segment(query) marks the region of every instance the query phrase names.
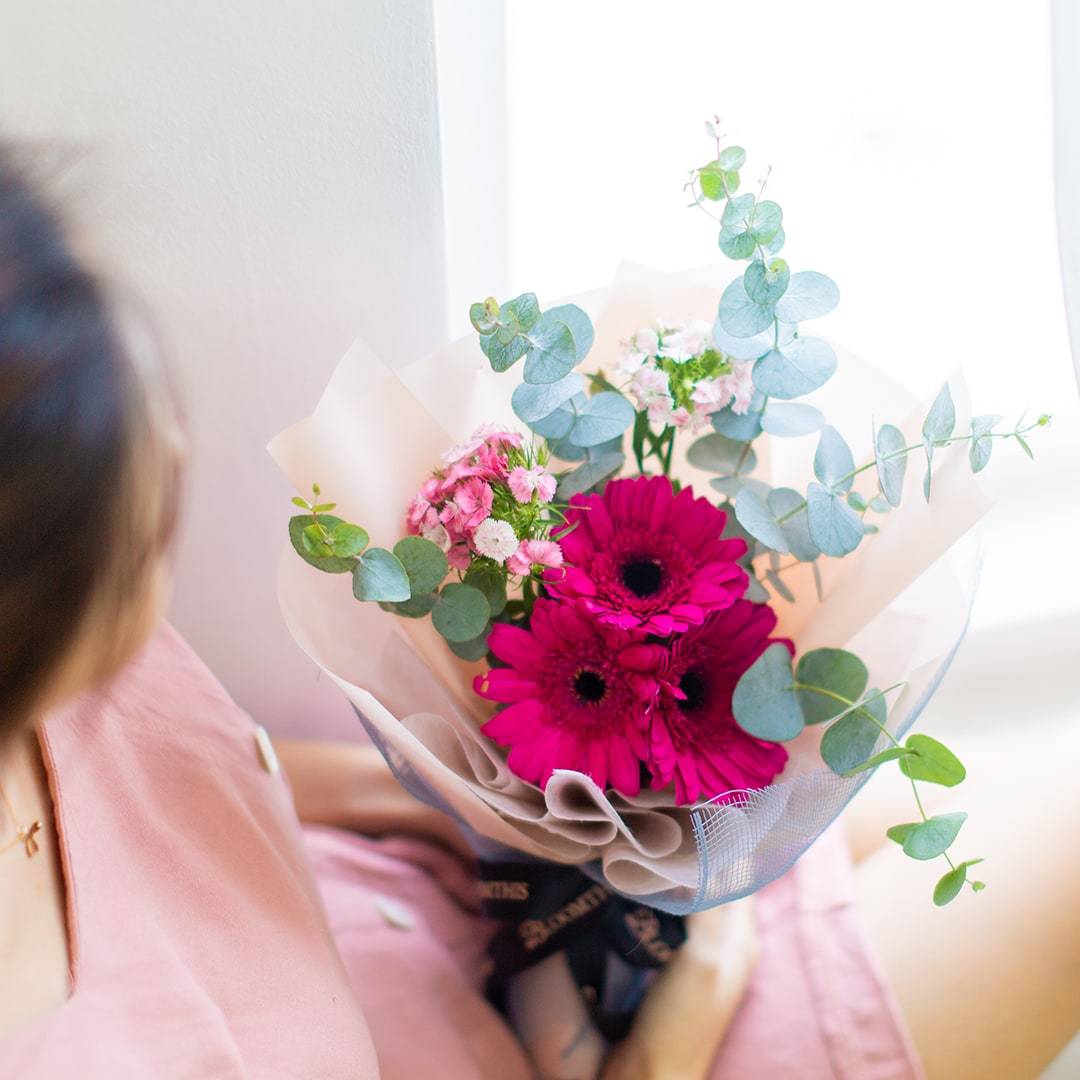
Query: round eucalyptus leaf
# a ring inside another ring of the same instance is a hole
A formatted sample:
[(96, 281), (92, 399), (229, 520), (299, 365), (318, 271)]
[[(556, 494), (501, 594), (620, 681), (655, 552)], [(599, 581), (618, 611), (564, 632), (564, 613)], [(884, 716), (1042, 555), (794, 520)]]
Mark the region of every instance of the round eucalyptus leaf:
[(635, 418), (635, 409), (628, 399), (616, 391), (603, 391), (588, 398), (582, 408), (568, 436), (569, 441), (577, 446), (586, 448), (609, 442), (623, 434)]
[(585, 448), (575, 445), (568, 437), (548, 444), (552, 456), (566, 462), (583, 462), (596, 459), (605, 454), (622, 453), (622, 435), (593, 447)]
[(491, 631), (491, 623), (489, 622), (478, 636), (466, 642), (447, 641), (450, 651), (456, 656), (463, 660), (474, 662), (484, 659), (488, 652), (488, 637)]
[(369, 544), (369, 536), (366, 530), (357, 525), (346, 522), (339, 522), (330, 531), (330, 546), (335, 557), (346, 559), (356, 558)]
[(877, 432), (875, 438), (875, 461), (879, 484), (886, 499), (892, 507), (900, 507), (907, 460), (905, 455), (901, 453), (905, 447), (905, 439), (900, 429), (890, 424), (885, 424)]
[(507, 604), (507, 581), (505, 571), (491, 564), (476, 562), (465, 574), (464, 583), (481, 591), (487, 600), (491, 617), (496, 617), (503, 613)]
[(775, 643), (768, 646), (759, 658), (741, 677), (735, 689), (732, 702), (733, 713), (737, 724), (745, 731), (755, 737), (775, 742), (790, 741), (803, 731), (804, 723), (792, 686), (791, 654), (784, 644)]
[(823, 554), (836, 557), (847, 555), (857, 547), (864, 534), (863, 523), (857, 514), (848, 507), (840, 495), (812, 481), (807, 492), (807, 517), (810, 537), (815, 545)]
[(742, 276), (729, 284), (722, 295), (718, 312), (719, 321), (726, 332), (736, 338), (749, 338), (771, 326), (773, 319), (773, 306), (756, 304), (747, 294)]
[(583, 309), (573, 304), (565, 304), (548, 309), (541, 318), (560, 322), (567, 327), (572, 337), (575, 363), (582, 361), (591, 349), (594, 341), (595, 333), (592, 321)]
[(434, 592), (446, 577), (449, 569), (447, 555), (433, 542), (418, 536), (408, 536), (399, 541), (393, 549), (394, 554), (405, 569), (413, 596), (421, 596)]
[(712, 336), (715, 347), (723, 354), (737, 360), (750, 361), (758, 359), (772, 349), (775, 340), (782, 348), (794, 339), (796, 328), (793, 324), (781, 323), (778, 328), (772, 327), (750, 337), (735, 337), (725, 331), (718, 317), (713, 324)]
[(831, 346), (821, 338), (799, 336), (782, 348), (770, 350), (755, 363), (753, 377), (755, 386), (766, 395), (785, 400), (803, 396), (824, 385), (833, 375), (837, 366), (837, 358)]
[(967, 817), (965, 812), (957, 812), (947, 814), (935, 815), (923, 822), (916, 824), (906, 835), (903, 841), (903, 850), (908, 856), (918, 860), (929, 860), (944, 854), (953, 843)]
[(821, 553), (810, 536), (807, 513), (802, 508), (805, 500), (799, 492), (788, 488), (777, 488), (767, 494), (767, 507), (776, 520), (788, 544), (791, 554), (800, 561), (811, 562), (818, 558)]
[(548, 383), (538, 384), (523, 382), (516, 387), (511, 397), (511, 404), (516, 415), (524, 422), (529, 425), (543, 420), (558, 408), (584, 390), (585, 384), (584, 378), (578, 373), (570, 372), (558, 380)]
[(769, 200), (757, 201), (752, 210), (749, 223), (749, 229), (756, 243), (765, 244), (772, 240), (780, 229), (782, 220), (782, 209), (776, 202)]
[(837, 430), (830, 426), (825, 426), (821, 430), (818, 444), (813, 461), (814, 474), (821, 483), (832, 490), (843, 493), (850, 490), (853, 483), (854, 459), (849, 446)]
[(494, 333), (498, 325), (499, 303), (492, 297), (488, 297), (485, 301), (473, 303), (470, 307), (470, 321), (474, 329), (481, 335), (489, 335)]
[(527, 354), (523, 377), (527, 384), (548, 384), (557, 382), (565, 377), (573, 368), (577, 362), (574, 339), (570, 329), (565, 323), (552, 317), (550, 311), (544, 313), (540, 320), (528, 335), (519, 339), (525, 343)]
[(501, 322), (512, 322), (520, 331), (529, 331), (540, 318), (540, 310), (537, 298), (534, 293), (525, 293), (503, 304), (500, 309), (499, 316)]
[(811, 405), (803, 403), (792, 403), (770, 402), (762, 415), (762, 426), (765, 431), (775, 437), (801, 437), (818, 431), (824, 423), (824, 417), (820, 410)]
[(460, 643), (472, 641), (483, 632), (490, 619), (490, 608), (484, 593), (472, 586), (461, 583), (450, 583), (443, 588), (432, 611), (432, 622), (436, 629), (447, 641)]
[(725, 437), (744, 443), (754, 439), (762, 432), (763, 409), (765, 405), (765, 395), (755, 391), (746, 413), (735, 413), (730, 405), (713, 413), (709, 418), (714, 430)]
[(704, 471), (728, 476), (737, 471), (751, 473), (757, 465), (757, 454), (743, 442), (730, 439), (720, 434), (716, 433), (704, 436), (691, 444), (687, 453), (687, 460), (691, 465)]
[(755, 539), (774, 551), (784, 554), (789, 552), (788, 542), (782, 529), (768, 507), (754, 491), (744, 486), (738, 493), (735, 500), (735, 515), (740, 525)]
[(625, 454), (620, 451), (606, 451), (595, 455), (576, 469), (564, 475), (558, 480), (557, 498), (565, 502), (574, 495), (586, 492), (598, 485), (619, 470), (625, 462)]
[(776, 316), (783, 321), (798, 323), (827, 314), (835, 308), (839, 301), (839, 290), (833, 281), (825, 275), (814, 271), (802, 271), (791, 275), (787, 290), (776, 306)]
[(960, 864), (947, 872), (938, 880), (933, 892), (933, 901), (936, 906), (943, 907), (950, 903), (960, 892), (966, 882), (967, 872), (967, 864)]
[(534, 433), (548, 440), (558, 440), (563, 438), (569, 433), (576, 417), (577, 411), (586, 399), (585, 394), (579, 394), (565, 402), (548, 415), (536, 421), (526, 423)]
[(756, 303), (766, 305), (775, 303), (783, 294), (786, 289), (790, 275), (787, 263), (782, 259), (776, 259), (766, 264), (758, 260), (752, 261), (743, 275), (744, 286), (750, 299)]
[(855, 769), (871, 758), (880, 735), (879, 729), (861, 712), (856, 710), (841, 717), (828, 727), (822, 738), (820, 752), (823, 760), (833, 772), (842, 775)]
[(723, 227), (719, 233), (718, 244), (722, 252), (729, 258), (736, 260), (750, 259), (756, 249), (757, 243), (750, 231), (741, 225), (737, 226)]
[(369, 548), (361, 557), (353, 572), (353, 594), (358, 601), (370, 601), (401, 602), (411, 598), (411, 590), (408, 576), (403, 565), (391, 551), (379, 548)]
[[(860, 699), (868, 684), (868, 671), (861, 659), (851, 652), (834, 648), (819, 648), (803, 654), (796, 669), (796, 681), (801, 684), (818, 687), (854, 703)], [(799, 701), (807, 724), (817, 724), (831, 719), (850, 707), (828, 696), (806, 690), (799, 690)], [(884, 700), (878, 696), (877, 700), (884, 708)]]
[(725, 189), (725, 171), (717, 160), (701, 167), (698, 171), (698, 179), (703, 197), (712, 201), (718, 201), (726, 197), (727, 193)]
[(900, 763), (900, 770), (911, 779), (929, 782), (947, 787), (956, 786), (966, 778), (966, 770), (958, 758), (942, 743), (925, 734), (913, 734), (906, 739), (905, 747), (914, 753), (904, 756)]
[[(289, 523), (289, 535), (291, 544), (299, 556), (307, 563), (326, 573), (351, 573), (356, 565), (356, 558), (343, 558), (333, 556), (332, 549), (327, 549), (327, 556), (312, 554), (310, 538), (305, 545), (304, 530), (312, 525), (311, 514), (291, 516)], [(321, 513), (318, 520), (328, 529), (332, 529), (344, 523), (341, 518)]]
[(437, 599), (437, 593), (428, 593), (421, 595), (415, 595), (406, 601), (395, 603), (380, 602), (379, 606), (384, 610), (403, 617), (412, 618), (421, 618), (429, 615)]
[(786, 240), (785, 229), (781, 226), (773, 237), (764, 247), (765, 251), (770, 255), (778, 253), (783, 247)]
[(741, 169), (746, 159), (746, 154), (744, 148), (737, 146), (731, 146), (722, 150), (718, 156), (717, 163), (721, 168), (727, 171), (732, 171)]
[[(714, 489), (730, 499), (735, 499), (740, 491), (745, 487), (750, 489), (762, 500), (767, 499), (772, 489), (764, 482), (752, 477), (741, 475), (734, 476), (723, 476), (711, 478), (709, 482)], [(728, 520), (736, 520), (732, 517)]]
[(496, 333), (480, 337), (481, 349), (487, 357), (493, 370), (497, 372), (505, 372), (519, 359), (528, 351), (528, 342), (524, 336), (517, 336), (507, 343), (500, 342)]

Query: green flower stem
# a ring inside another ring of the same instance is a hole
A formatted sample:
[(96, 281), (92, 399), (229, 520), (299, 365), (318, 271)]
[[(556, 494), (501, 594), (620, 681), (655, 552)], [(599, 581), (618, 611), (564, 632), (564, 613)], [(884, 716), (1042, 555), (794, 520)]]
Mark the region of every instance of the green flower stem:
[[(1006, 439), (1020, 437), (1043, 425), (1037, 421), (1026, 428), (1009, 432), (981, 434), (977, 437), (981, 439)], [(876, 459), (852, 470), (834, 482), (834, 488), (876, 466)], [(881, 457), (883, 462), (904, 456), (911, 452), (923, 449), (922, 442), (896, 450)], [(935, 447), (943, 447), (954, 443), (969, 442), (976, 436), (972, 433), (967, 435), (954, 436), (932, 442)], [(805, 509), (807, 504), (805, 500), (777, 519), (777, 524), (782, 524)]]
[(533, 578), (530, 576), (522, 579), (522, 597), (523, 613), (526, 618), (531, 615), (536, 599), (536, 591)]
[(673, 454), (675, 442), (676, 429), (672, 427), (668, 429), (666, 434), (667, 444), (666, 451), (662, 458), (662, 467), (664, 476), (669, 477), (671, 470)]

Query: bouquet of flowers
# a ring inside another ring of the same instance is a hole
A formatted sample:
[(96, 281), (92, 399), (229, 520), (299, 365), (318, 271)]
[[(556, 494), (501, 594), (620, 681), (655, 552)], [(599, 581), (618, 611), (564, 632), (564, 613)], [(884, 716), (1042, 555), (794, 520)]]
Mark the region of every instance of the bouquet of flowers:
[[(680, 916), (752, 893), (780, 874), (814, 841), (879, 765), (897, 767), (913, 782), (913, 815), (887, 833), (911, 858), (947, 862), (932, 898), (939, 905), (984, 886), (969, 873), (979, 859), (951, 855), (965, 815), (922, 813), (918, 784), (960, 784), (965, 767), (938, 739), (907, 732), (936, 688), (964, 631), (973, 586), (970, 560), (946, 556), (988, 505), (974, 480), (1000, 441), (1030, 453), (1027, 435), (1048, 417), (1002, 429), (1001, 415), (967, 415), (959, 376), (916, 413), (905, 390), (851, 356), (845, 386), (835, 389), (838, 348), (803, 328), (838, 305), (838, 289), (825, 274), (787, 266), (782, 209), (759, 189), (739, 194), (745, 151), (717, 140), (715, 157), (689, 177), (693, 205), (718, 219), (720, 249), (741, 272), (661, 275), (628, 266), (611, 289), (542, 309), (534, 294), (472, 305), (473, 336), (392, 373), (359, 341), (342, 361), (313, 417), (278, 436), (270, 450), (307, 498), (298, 496), (279, 585), (284, 614), (297, 640), (344, 690), (404, 784), (457, 818), (476, 840), (486, 899), (507, 925), (493, 945), (496, 992), (541, 958), (564, 953), (602, 1031), (615, 1037), (632, 1011), (634, 979), (611, 977), (611, 955), (656, 968), (680, 945)], [(922, 458), (921, 500), (910, 491), (909, 459)], [(866, 439), (856, 455), (839, 428)], [(872, 425), (879, 414), (907, 419)]]

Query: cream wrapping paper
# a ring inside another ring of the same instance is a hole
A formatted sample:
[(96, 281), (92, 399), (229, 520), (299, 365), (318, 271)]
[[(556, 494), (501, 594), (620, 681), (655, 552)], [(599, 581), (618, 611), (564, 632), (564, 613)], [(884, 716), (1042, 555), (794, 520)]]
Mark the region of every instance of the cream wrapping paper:
[[(647, 790), (634, 800), (603, 792), (581, 773), (557, 772), (543, 792), (509, 773), (502, 750), (477, 730), (491, 707), (471, 693), (472, 677), (482, 666), (457, 660), (427, 620), (406, 620), (353, 600), (347, 576), (322, 574), (286, 550), (279, 568), (279, 596), (283, 614), (298, 644), (341, 687), (398, 773), (487, 841), (556, 862), (583, 863), (617, 890), (672, 910), (690, 911), (752, 892), (785, 870), (832, 820), (869, 774), (847, 781), (825, 768), (816, 749), (820, 731), (810, 728), (791, 745), (789, 765), (775, 784), (726, 803), (694, 808), (674, 807), (669, 796)], [(793, 638), (799, 653), (821, 646), (851, 647), (868, 663), (873, 687), (905, 682), (904, 690), (890, 695), (890, 729), (902, 733), (921, 712), (963, 634), (974, 589), (973, 558), (950, 551), (989, 506), (958, 447), (936, 452), (932, 504), (923, 501), (921, 454), (910, 457), (902, 507), (880, 520), (881, 530), (843, 560), (819, 559), (824, 599), (819, 601), (808, 565), (785, 576), (797, 602), (774, 601), (780, 634)], [(269, 452), (301, 493), (316, 481), (344, 518), (364, 524), (376, 545), (391, 547), (404, 533), (404, 508), (447, 448), (490, 421), (521, 430), (509, 404), (520, 370), (493, 374), (472, 335), (393, 373), (359, 340), (342, 359), (313, 414), (274, 439)], [(656, 319), (712, 318), (727, 278), (718, 269), (667, 275), (626, 264), (610, 288), (569, 299), (589, 312), (597, 332), (585, 369), (610, 368), (623, 339)], [(912, 396), (888, 377), (838, 347), (839, 371), (825, 387), (809, 397), (852, 444), (858, 462), (872, 459), (870, 420), (895, 423), (917, 444), (923, 414)], [(806, 489), (816, 440), (761, 437), (757, 476), (773, 485)], [(682, 461), (676, 471), (701, 494), (711, 494), (707, 479)], [(951, 378), (960, 431), (968, 419), (962, 383)]]

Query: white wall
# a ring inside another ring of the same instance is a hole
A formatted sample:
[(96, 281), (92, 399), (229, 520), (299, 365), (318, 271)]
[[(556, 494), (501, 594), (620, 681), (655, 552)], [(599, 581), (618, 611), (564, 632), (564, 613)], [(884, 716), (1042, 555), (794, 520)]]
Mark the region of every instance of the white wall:
[(446, 325), (443, 215), (431, 4), (425, 0), (197, 0), (188, 3), (138, 0), (24, 4), (0, 2), (0, 131), (78, 148), (79, 212), (111, 269), (146, 298), (168, 346), (189, 406), (193, 456), (172, 618), (242, 704), (270, 725), (351, 732), (356, 726), (337, 691), (317, 678), (281, 623), (275, 598), (275, 574), (290, 493), (263, 449), (269, 437), (309, 411), (337, 360), (359, 331), (394, 364), (442, 342)]

